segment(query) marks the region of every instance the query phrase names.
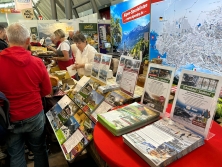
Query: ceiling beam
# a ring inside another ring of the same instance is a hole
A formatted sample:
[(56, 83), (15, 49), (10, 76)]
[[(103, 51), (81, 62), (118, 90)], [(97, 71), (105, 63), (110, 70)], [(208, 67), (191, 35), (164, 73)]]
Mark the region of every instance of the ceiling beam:
[[(73, 13), (75, 16), (75, 18), (79, 18), (79, 15), (76, 9), (77, 8), (72, 8)], [(73, 7), (74, 5), (74, 4), (73, 0), (71, 0), (72, 4)]]
[(76, 5), (75, 5), (71, 8), (75, 9), (84, 5), (91, 2), (89, 1), (91, 0), (88, 0), (80, 4)]
[(56, 0), (56, 3), (60, 9), (61, 9), (64, 14), (65, 12), (65, 8), (61, 3), (59, 0)]

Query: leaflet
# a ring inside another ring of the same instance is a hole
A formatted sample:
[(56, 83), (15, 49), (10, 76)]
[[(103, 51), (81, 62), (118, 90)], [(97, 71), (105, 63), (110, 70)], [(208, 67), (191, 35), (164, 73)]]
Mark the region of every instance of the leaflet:
[(160, 112), (161, 116), (164, 116), (166, 108), (168, 104), (169, 97), (174, 75), (175, 68), (160, 65), (156, 64), (149, 64), (148, 71), (146, 78), (144, 89), (144, 92), (141, 101), (142, 105), (143, 104), (147, 107), (155, 111)]
[(192, 71), (188, 71), (184, 70), (180, 76), (180, 78), (176, 94), (171, 113), (171, 118), (189, 128), (202, 135), (206, 138), (208, 134), (211, 123), (212, 122), (216, 106), (217, 99), (218, 99), (221, 87), (221, 77)]

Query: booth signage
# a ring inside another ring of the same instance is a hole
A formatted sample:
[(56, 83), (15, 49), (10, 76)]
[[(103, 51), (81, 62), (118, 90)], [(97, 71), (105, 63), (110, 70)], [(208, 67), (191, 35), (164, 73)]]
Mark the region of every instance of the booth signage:
[(28, 9), (24, 9), (20, 11), (22, 11), (22, 16), (23, 14), (24, 19), (28, 20), (32, 20), (34, 17), (34, 12), (32, 8)]
[(32, 1), (30, 0), (14, 0), (15, 4), (15, 8), (16, 10), (20, 10), (30, 8), (32, 8)]
[(127, 23), (128, 22), (136, 19), (146, 15), (149, 14), (150, 14), (150, 1), (147, 1), (130, 9), (122, 13), (122, 21), (123, 23)]
[(13, 8), (1, 8), (0, 11), (0, 13), (4, 13), (2, 14), (7, 13), (20, 13), (20, 11), (18, 11)]

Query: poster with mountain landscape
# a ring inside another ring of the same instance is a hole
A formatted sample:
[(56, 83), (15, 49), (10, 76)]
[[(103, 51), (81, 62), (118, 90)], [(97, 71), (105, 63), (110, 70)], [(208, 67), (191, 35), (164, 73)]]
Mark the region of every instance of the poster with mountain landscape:
[(116, 50), (122, 54), (126, 55), (130, 55), (134, 57), (139, 59), (141, 52), (143, 57), (148, 56), (148, 41), (150, 22), (150, 0), (130, 0), (132, 1), (128, 1), (117, 4), (110, 7), (111, 17), (111, 40), (112, 44)]
[[(46, 39), (46, 38), (51, 36), (57, 29), (61, 29), (65, 32), (66, 36), (68, 36), (68, 32), (70, 31), (74, 31), (74, 25), (73, 21), (69, 21), (71, 22), (67, 22), (61, 23), (63, 22), (47, 23), (38, 23), (39, 39), (43, 39), (42, 38)], [(76, 28), (76, 25), (75, 26)]]

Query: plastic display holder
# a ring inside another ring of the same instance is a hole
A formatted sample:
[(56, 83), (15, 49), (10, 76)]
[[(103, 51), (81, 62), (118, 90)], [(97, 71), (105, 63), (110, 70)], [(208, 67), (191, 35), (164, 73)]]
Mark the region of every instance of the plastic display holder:
[(212, 129), (212, 124), (213, 122), (212, 120), (209, 131), (206, 138), (205, 139), (205, 140), (209, 140), (215, 136), (215, 134), (210, 132), (211, 127)]
[(215, 136), (215, 134), (210, 132), (208, 132), (207, 138), (204, 140), (209, 140)]
[(163, 118), (170, 118), (170, 113), (166, 112), (165, 111)]

